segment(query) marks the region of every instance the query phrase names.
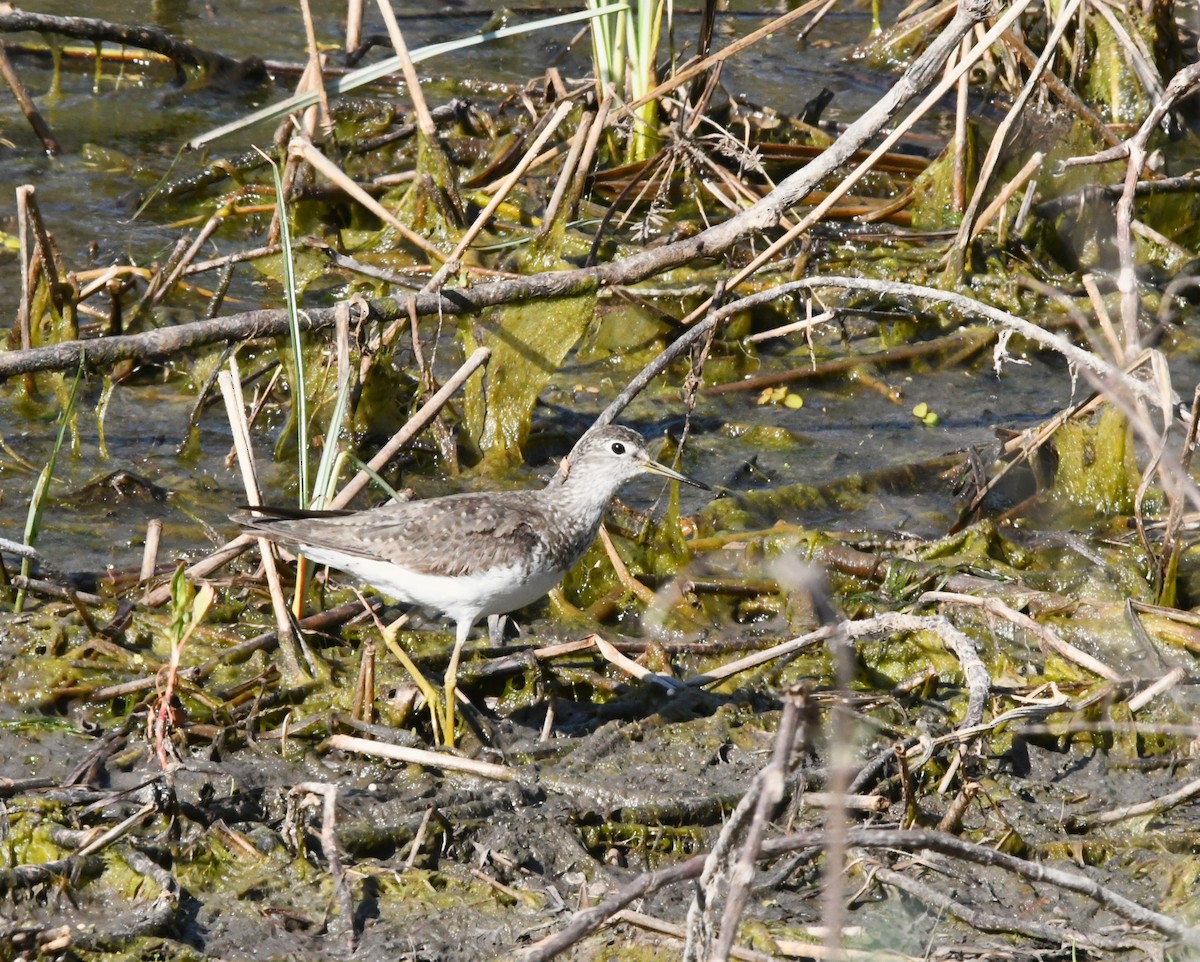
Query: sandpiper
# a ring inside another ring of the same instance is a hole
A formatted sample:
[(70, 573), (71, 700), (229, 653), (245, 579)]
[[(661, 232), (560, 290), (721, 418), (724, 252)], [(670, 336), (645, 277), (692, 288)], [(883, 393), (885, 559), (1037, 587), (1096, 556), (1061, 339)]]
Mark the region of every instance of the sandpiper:
[(553, 588), (594, 542), (606, 507), (622, 485), (639, 474), (652, 473), (702, 488), (709, 487), (652, 460), (640, 435), (627, 427), (608, 425), (583, 436), (568, 456), (566, 480), (533, 490), (465, 493), (409, 503), (392, 503), (353, 513), (328, 513), (254, 508), (261, 516), (238, 514), (231, 518), (255, 535), (295, 545), (311, 560), (350, 573), (397, 600), (437, 610), (456, 623), (455, 645), (445, 676), (447, 739), (454, 738), (454, 693), (461, 648), (480, 617), (506, 613), (534, 602)]

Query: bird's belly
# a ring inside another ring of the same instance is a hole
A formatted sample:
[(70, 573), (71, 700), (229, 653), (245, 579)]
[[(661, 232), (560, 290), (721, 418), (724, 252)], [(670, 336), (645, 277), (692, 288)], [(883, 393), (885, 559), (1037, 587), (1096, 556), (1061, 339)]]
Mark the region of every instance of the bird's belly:
[(525, 606), (542, 597), (560, 581), (565, 571), (555, 570), (530, 573), (525, 565), (510, 565), (458, 576), (433, 575), (414, 571), (386, 562), (355, 556), (317, 547), (306, 547), (303, 552), (316, 563), (328, 565), (355, 576), (387, 595), (400, 601), (440, 611), (458, 621), (465, 616), (473, 621), (483, 615), (500, 614)]

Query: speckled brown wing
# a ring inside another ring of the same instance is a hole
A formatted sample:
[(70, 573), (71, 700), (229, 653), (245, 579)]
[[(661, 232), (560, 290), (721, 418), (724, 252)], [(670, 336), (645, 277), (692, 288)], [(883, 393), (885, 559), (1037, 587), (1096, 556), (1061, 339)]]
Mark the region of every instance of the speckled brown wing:
[(386, 505), (348, 515), (276, 520), (240, 516), (235, 519), (256, 534), (287, 543), (316, 546), (374, 560), (387, 561), (426, 575), (459, 576), (506, 565), (517, 559), (532, 560), (548, 549), (540, 531), (546, 524), (537, 506), (536, 492), (507, 492), (498, 500), (494, 492), (460, 494), (431, 500)]

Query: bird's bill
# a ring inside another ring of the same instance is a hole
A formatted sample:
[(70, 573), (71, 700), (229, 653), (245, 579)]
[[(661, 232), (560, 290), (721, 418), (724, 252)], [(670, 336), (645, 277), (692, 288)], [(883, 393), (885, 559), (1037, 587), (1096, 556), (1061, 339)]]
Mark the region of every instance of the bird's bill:
[(648, 460), (643, 463), (643, 468), (646, 472), (655, 474), (705, 490), (711, 490), (710, 486), (704, 483), (686, 476), (653, 460)]

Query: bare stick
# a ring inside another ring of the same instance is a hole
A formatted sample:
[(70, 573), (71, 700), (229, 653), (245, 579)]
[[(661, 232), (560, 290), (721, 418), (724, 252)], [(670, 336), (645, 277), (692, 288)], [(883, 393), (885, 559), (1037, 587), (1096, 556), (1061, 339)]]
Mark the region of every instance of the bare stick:
[(769, 763), (762, 771), (762, 781), (754, 806), (753, 817), (746, 834), (745, 840), (729, 873), (729, 885), (714, 956), (720, 960), (730, 955), (740, 922), (750, 895), (750, 888), (768, 824), (783, 797), (786, 777), (790, 768), (795, 738), (799, 723), (800, 709), (795, 695), (786, 699), (776, 735), (773, 753)]
[[(401, 449), (432, 421), (449, 399), (490, 356), (490, 349), (482, 347), (476, 350), (459, 369), (412, 417), (409, 421), (376, 455), (367, 465), (373, 471), (379, 471)], [(333, 509), (343, 508), (370, 482), (371, 476), (368, 471), (360, 471), (346, 484), (329, 505)]]
[[(1138, 324), (1140, 309), (1132, 235), (1135, 189), (1147, 159), (1149, 138), (1157, 125), (1151, 126), (1149, 116), (1135, 136), (1126, 142), (1128, 150), (1128, 162), (1124, 187), (1116, 211), (1117, 245), (1121, 265), (1118, 274), (1118, 289), (1121, 295), (1121, 316), (1126, 352), (1135, 353), (1140, 343)], [(1150, 117), (1157, 115), (1160, 104), (1171, 103), (1180, 96), (1183, 89), (1192, 90), (1200, 80), (1200, 65), (1195, 64), (1173, 77), (1168, 89), (1155, 105)]]
[(225, 218), (223, 213), (219, 212), (212, 215), (204, 225), (195, 239), (177, 260), (167, 276), (159, 284), (149, 302), (156, 305), (167, 295), (187, 269), (203, 246), (222, 224)]
[(13, 575), (12, 580), (12, 586), (18, 589), (23, 589), (30, 593), (52, 598), (70, 601), (78, 608), (79, 604), (90, 605), (102, 605), (111, 600), (92, 594), (73, 590), (56, 583), (40, 579), (18, 575)]
[[(296, 92), (303, 93), (310, 89), (318, 95), (318, 109), (321, 127), (327, 135), (332, 132), (333, 127), (329, 108), (328, 93), (323, 82), (322, 73), (322, 55), (316, 38), (309, 0), (299, 0), (305, 29), (306, 45), (309, 55), (309, 66), (306, 72), (311, 85)], [(300, 86), (304, 86), (303, 79)]]
[(854, 290), (868, 290), (900, 296), (913, 296), (942, 302), (995, 323), (1063, 356), (1068, 362), (1092, 373), (1105, 385), (1127, 391), (1131, 396), (1156, 408), (1162, 407), (1162, 398), (1154, 388), (1129, 375), (1097, 355), (1076, 346), (1064, 338), (1014, 315), (963, 296), (926, 286), (858, 278), (829, 276), (808, 278), (773, 288), (776, 297), (795, 287), (810, 289), (826, 287)]
[[(952, 190), (952, 209), (956, 212), (962, 212), (966, 205), (966, 192), (968, 133), (969, 75), (963, 73), (958, 76), (956, 95), (955, 124), (953, 139), (954, 156)], [(965, 36), (960, 46), (959, 57), (964, 59), (968, 56), (970, 48), (970, 38)]]
[(572, 217), (576, 213), (577, 207), (584, 190), (588, 173), (590, 169), (606, 127), (608, 115), (615, 97), (615, 85), (610, 83), (604, 91), (604, 95), (591, 126), (583, 152), (579, 159), (571, 191), (571, 203)]
[(1045, 154), (1036, 150), (1019, 172), (1003, 188), (998, 195), (983, 211), (974, 225), (970, 237), (971, 241), (976, 240), (996, 215), (1039, 169), (1045, 158)]
[[(1041, 82), (1073, 112), (1087, 122), (1098, 135), (1111, 146), (1120, 145), (1120, 139), (1090, 105), (1084, 102), (1073, 89), (1065, 84), (1052, 72), (1043, 72)], [(1006, 30), (1002, 39), (1015, 52), (1027, 69), (1032, 71), (1039, 59), (1023, 40), (1010, 30)]]
[(701, 674), (690, 677), (684, 682), (689, 686), (702, 686), (723, 680), (736, 674), (759, 666), (774, 660), (820, 644), (828, 640), (832, 633), (832, 628), (822, 627), (802, 636), (715, 668), (710, 669)]
[(1136, 134), (1127, 141), (1100, 153), (1064, 161), (1064, 167), (1111, 162), (1120, 159), (1127, 159), (1128, 163), (1124, 185), (1117, 207), (1117, 244), (1121, 266), (1118, 273), (1118, 289), (1121, 294), (1122, 321), (1126, 337), (1126, 351), (1133, 353), (1138, 342), (1137, 317), (1140, 309), (1133, 255), (1132, 235), (1133, 205), (1141, 173), (1146, 161), (1149, 139), (1176, 103), (1200, 85), (1200, 63), (1194, 63), (1177, 72), (1155, 103)]
[(153, 577), (156, 567), (163, 526), (161, 519), (155, 518), (149, 521), (147, 525), (147, 532), (139, 578), (140, 582), (146, 583)]
[(1025, 114), (1025, 106), (1054, 55), (1063, 34), (1072, 21), (1081, 0), (1069, 0), (1065, 8), (1060, 11), (1053, 32), (1047, 40), (1042, 54), (1033, 68), (1020, 93), (993, 136), (982, 165), (974, 193), (965, 211), (954, 243), (950, 248), (955, 262), (953, 268), (956, 274), (961, 274), (963, 267), (963, 253), (966, 248), (967, 238), (977, 236), (974, 230), (976, 213), (983, 202), (985, 192), (1000, 158), (1001, 151), (1011, 130)]
[(1105, 811), (1085, 819), (1092, 824), (1112, 824), (1130, 818), (1163, 813), (1173, 807), (1200, 795), (1200, 779), (1196, 779), (1167, 794), (1141, 803), (1133, 804)]
[[(261, 504), (261, 496), (249, 434), (235, 361), (230, 357), (230, 370), (220, 372), (218, 380), (229, 418), (248, 503), (252, 505)], [(286, 673), (293, 684), (305, 680), (292, 626), (291, 615), (280, 582), (274, 554), (269, 539), (259, 538), (258, 542), (277, 625), (278, 635)]]
[(1180, 684), (1187, 676), (1186, 670), (1177, 666), (1128, 701), (1129, 710), (1135, 714), (1160, 695)]
[(325, 156), (307, 139), (296, 137), (289, 143), (289, 153), (302, 157), (316, 170), (398, 232), (407, 241), (438, 261), (443, 263), (447, 256), (426, 239), (412, 230), (372, 197)]
[[(947, 303), (967, 312), (977, 314), (1061, 354), (1071, 363), (1095, 372), (1105, 384), (1122, 387), (1136, 397), (1156, 406), (1162, 403), (1161, 397), (1151, 387), (1132, 377), (1101, 358), (1042, 328), (1016, 316), (957, 294), (923, 286), (848, 277), (813, 277), (776, 286), (722, 306), (673, 342), (642, 369), (596, 419), (590, 431), (610, 422), (668, 365), (730, 316), (755, 304), (772, 301), (794, 291), (819, 289), (824, 286), (854, 290), (869, 290), (901, 296), (917, 296)], [(1200, 503), (1200, 494), (1194, 500)]]
[(754, 343), (809, 330), (836, 318), (839, 312), (835, 311), (826, 311), (806, 319), (750, 335), (743, 339), (748, 343)]
[(1034, 635), (1041, 644), (1068, 660), (1109, 681), (1119, 682), (1123, 679), (1120, 674), (1102, 662), (1063, 639), (1051, 629), (1039, 624), (1028, 616), (1013, 609), (997, 598), (939, 591), (930, 591), (923, 594), (919, 600), (921, 604), (940, 602), (974, 606), (1005, 619)]
[(93, 42), (105, 41), (151, 51), (162, 55), (182, 66), (234, 72), (245, 77), (270, 82), (262, 59), (252, 57), (238, 61), (215, 52), (205, 50), (174, 38), (164, 31), (152, 27), (125, 25), (93, 18), (56, 16), (18, 11), (0, 13), (0, 32), (32, 31), (59, 34)]
[(50, 297), (57, 310), (61, 312), (63, 308), (63, 301), (58, 267), (59, 259), (56, 254), (53, 240), (46, 227), (33, 187), (29, 186), (24, 195), (27, 221), (36, 241), (38, 253)]
[(0, 72), (13, 94), (21, 110), (35, 133), (41, 141), (47, 155), (56, 156), (61, 153), (61, 147), (57, 142), (41, 114), (27, 92), (2, 45), (0, 45)]
[(961, 920), (973, 929), (990, 932), (1013, 933), (1046, 941), (1053, 945), (1069, 945), (1081, 947), (1114, 949), (1135, 947), (1136, 943), (1133, 939), (1114, 939), (1088, 931), (1021, 918), (1016, 913), (1005, 915), (981, 911), (968, 906), (961, 897), (953, 897), (904, 873), (883, 867), (873, 867), (870, 873), (881, 882), (893, 886), (938, 909)]
[(336, 840), (337, 805), (338, 793), (337, 785), (333, 783), (307, 781), (296, 784), (289, 792), (290, 797), (297, 798), (304, 793), (312, 793), (323, 798), (322, 813), (322, 825), (319, 837), (322, 850), (329, 866), (339, 904), (342, 924), (348, 928), (349, 948), (353, 952), (354, 932), (354, 910), (351, 892)]
[(130, 314), (135, 318), (141, 315), (148, 305), (157, 303), (165, 280), (174, 271), (174, 266), (183, 258), (189, 247), (187, 236), (180, 236), (168, 256), (155, 270), (148, 280), (147, 286), (140, 299)]
[(363, 0), (349, 0), (347, 7), (346, 25), (344, 51), (349, 55), (361, 45), (363, 16)]
[[(258, 540), (251, 535), (241, 535), (199, 561), (185, 569), (184, 575), (193, 581), (203, 578), (222, 567), (238, 556)], [(147, 607), (158, 607), (170, 600), (171, 594), (170, 584), (164, 584), (145, 595), (143, 602)]]
[(431, 751), (344, 735), (332, 735), (324, 744), (330, 748), (363, 754), (374, 757), (421, 765), (430, 768), (462, 772), (493, 780), (516, 781), (520, 774), (518, 770), (510, 767)]
[(462, 237), (449, 257), (437, 272), (422, 289), (422, 293), (428, 293), (439, 289), (449, 275), (453, 267), (491, 220), (492, 216), (521, 178), (537, 158), (540, 150), (556, 131), (573, 107), (569, 100), (559, 104), (539, 135), (529, 147), (516, 167), (504, 179), (489, 202)]
[(21, 295), (17, 317), (17, 325), (21, 348), (27, 351), (32, 347), (31, 317), (33, 253), (29, 245), (30, 230), (28, 205), (35, 188), (31, 185), (23, 185), (16, 188), (16, 199), (21, 279)]
[(400, 63), (409, 92), (419, 132), (426, 140), (433, 142), (437, 134), (436, 127), (422, 92), (419, 80), (389, 0), (378, 0), (378, 6), (385, 23), (389, 37)]
[(590, 141), (589, 133), (596, 115), (585, 111), (572, 139), (569, 151), (556, 181), (554, 190), (543, 215), (543, 221), (538, 233), (539, 239), (547, 238), (567, 194), (568, 185), (576, 183), (575, 173), (586, 143)]
[[(928, 830), (915, 830), (852, 828), (846, 834), (847, 844), (859, 848), (893, 848), (911, 851), (929, 850), (973, 864), (997, 867), (1027, 880), (1051, 885), (1089, 898), (1122, 918), (1193, 946), (1200, 945), (1200, 930), (1165, 914), (1144, 907), (1083, 874), (1024, 859), (944, 833)], [(708, 856), (701, 854), (668, 868), (644, 873), (624, 885), (602, 902), (576, 913), (565, 928), (543, 939), (516, 955), (519, 962), (547, 962), (602, 926), (619, 911), (635, 900), (682, 881), (698, 878)], [(764, 841), (761, 858), (773, 858), (807, 849), (824, 850), (825, 836), (823, 831), (807, 831)]]

